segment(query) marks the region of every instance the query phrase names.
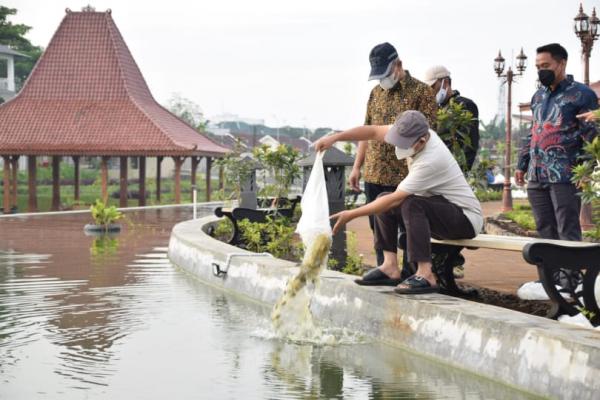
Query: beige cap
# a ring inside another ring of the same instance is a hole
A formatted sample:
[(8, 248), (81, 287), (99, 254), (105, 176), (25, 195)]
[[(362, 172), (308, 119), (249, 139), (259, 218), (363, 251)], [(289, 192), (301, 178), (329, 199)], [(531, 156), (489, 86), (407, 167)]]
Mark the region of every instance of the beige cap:
[(430, 67), (426, 72), (423, 80), (427, 85), (432, 86), (438, 79), (450, 77), (451, 75), (450, 71), (445, 67), (441, 65)]

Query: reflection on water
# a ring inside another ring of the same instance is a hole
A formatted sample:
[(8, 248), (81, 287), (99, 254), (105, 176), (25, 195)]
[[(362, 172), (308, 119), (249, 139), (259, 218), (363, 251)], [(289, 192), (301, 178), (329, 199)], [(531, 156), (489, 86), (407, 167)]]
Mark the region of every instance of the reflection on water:
[(378, 344), (358, 343), (335, 346), (320, 346), (285, 342), (275, 339), (270, 327), (269, 310), (202, 284), (170, 264), (165, 254), (172, 224), (191, 217), (190, 209), (171, 209), (127, 213), (131, 221), (119, 236), (112, 238), (91, 238), (84, 235), (82, 229), (88, 218), (83, 215), (48, 216), (0, 219), (0, 399), (75, 398), (214, 398), (219, 399), (258, 398), (334, 398), (507, 399), (524, 398), (523, 394), (493, 383)]

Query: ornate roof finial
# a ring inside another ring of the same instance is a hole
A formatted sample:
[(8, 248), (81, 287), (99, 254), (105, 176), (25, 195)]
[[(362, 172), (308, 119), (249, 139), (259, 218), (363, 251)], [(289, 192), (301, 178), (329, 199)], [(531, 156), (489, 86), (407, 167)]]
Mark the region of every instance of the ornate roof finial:
[(93, 7), (89, 4), (88, 5), (82, 8), (82, 12), (95, 12), (95, 8)]

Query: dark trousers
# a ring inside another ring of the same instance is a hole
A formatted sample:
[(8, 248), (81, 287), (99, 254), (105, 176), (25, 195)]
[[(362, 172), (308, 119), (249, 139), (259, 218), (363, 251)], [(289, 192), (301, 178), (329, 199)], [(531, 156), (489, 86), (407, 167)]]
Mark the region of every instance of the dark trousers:
[[(538, 233), (542, 238), (578, 241), (582, 241), (582, 233), (579, 218), (581, 203), (577, 188), (571, 183), (547, 183), (529, 182), (527, 191)], [(579, 283), (579, 278), (572, 271), (561, 269), (554, 274), (554, 282), (563, 287), (575, 288)]]
[(547, 183), (529, 182), (527, 191), (529, 201), (531, 205), (538, 233), (542, 238), (581, 241), (582, 235), (579, 219), (579, 215), (581, 206), (581, 198), (577, 195), (578, 191), (574, 184), (566, 183)]
[(375, 248), (396, 253), (398, 244), (397, 235), (398, 227), (402, 226), (406, 232), (407, 246), (406, 250), (408, 262), (412, 263), (432, 261), (431, 238), (442, 239), (468, 239), (476, 236), (472, 224), (464, 214), (461, 208), (450, 202), (442, 196), (425, 197), (412, 195), (406, 198), (399, 207), (384, 213), (376, 215), (375, 228)]
[[(396, 190), (396, 186), (388, 186), (365, 182), (364, 187), (367, 203), (369, 203), (373, 201), (382, 193), (392, 192)], [(377, 266), (379, 266), (383, 264), (384, 259), (382, 250), (376, 248)], [(374, 216), (369, 216), (369, 223), (370, 227), (373, 232), (375, 231), (375, 220)]]

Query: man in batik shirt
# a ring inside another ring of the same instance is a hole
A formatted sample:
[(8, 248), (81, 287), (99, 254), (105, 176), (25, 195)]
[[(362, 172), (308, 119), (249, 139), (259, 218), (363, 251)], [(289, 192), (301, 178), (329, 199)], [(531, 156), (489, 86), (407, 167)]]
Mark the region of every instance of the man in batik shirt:
[[(378, 80), (379, 84), (372, 89), (367, 106), (365, 125), (391, 125), (404, 110), (418, 110), (425, 115), (431, 126), (435, 126), (437, 108), (434, 94), (430, 87), (414, 78), (405, 70), (396, 50), (392, 45), (386, 42), (376, 46), (371, 50), (369, 58), (371, 67), (369, 80)], [(376, 141), (359, 142), (356, 159), (349, 180), (349, 184), (354, 190), (359, 191), (360, 170), (363, 166), (364, 186), (367, 203), (375, 200), (379, 194), (386, 192), (393, 192), (397, 186), (408, 174), (406, 162), (398, 160), (395, 154), (394, 146)], [(391, 276), (388, 284), (393, 285), (400, 283), (400, 270), (396, 276)], [(377, 264), (381, 265), (383, 261), (383, 251), (377, 251)], [(373, 231), (375, 222), (373, 217), (369, 217), (370, 226)]]
[[(598, 99), (594, 91), (582, 83), (576, 82), (565, 72), (568, 56), (567, 52), (561, 45), (554, 43), (537, 48), (536, 65), (541, 88), (534, 94), (531, 103), (533, 121), (531, 130), (519, 152), (519, 158), (515, 176), (516, 184), (523, 185), (527, 174), (527, 191), (538, 233), (542, 238), (581, 241), (582, 235), (579, 217), (581, 203), (577, 188), (571, 181), (573, 168), (577, 163), (582, 151), (583, 142), (591, 140), (597, 133), (594, 124), (577, 118), (577, 115), (598, 108)], [(547, 298), (539, 282), (531, 282), (519, 288), (519, 296), (534, 299), (539, 293), (540, 299)], [(565, 276), (564, 272), (555, 278), (562, 287), (578, 283)]]

